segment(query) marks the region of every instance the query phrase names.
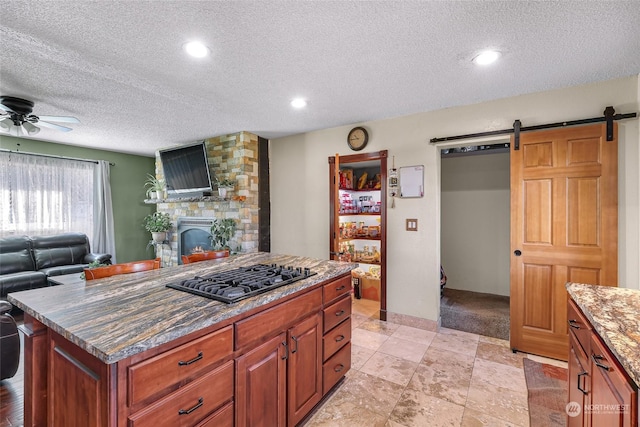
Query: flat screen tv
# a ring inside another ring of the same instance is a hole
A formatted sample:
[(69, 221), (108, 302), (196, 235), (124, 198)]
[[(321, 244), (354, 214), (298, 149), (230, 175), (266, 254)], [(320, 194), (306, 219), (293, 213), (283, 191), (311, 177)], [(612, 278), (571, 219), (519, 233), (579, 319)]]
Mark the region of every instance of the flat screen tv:
[(212, 189), (207, 159), (205, 143), (203, 141), (198, 143), (171, 149), (161, 150), (159, 153), (164, 173), (168, 197), (202, 196), (211, 194)]

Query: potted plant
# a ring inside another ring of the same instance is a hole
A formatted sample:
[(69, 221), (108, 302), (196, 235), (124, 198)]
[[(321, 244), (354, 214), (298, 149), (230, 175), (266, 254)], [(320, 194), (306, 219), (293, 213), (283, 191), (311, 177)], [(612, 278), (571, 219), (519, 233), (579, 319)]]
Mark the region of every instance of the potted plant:
[(144, 185), (147, 189), (146, 194), (149, 199), (162, 198), (164, 190), (164, 180), (158, 179), (152, 174), (147, 174), (147, 179)]
[(213, 250), (228, 250), (229, 248), (228, 244), (230, 240), (234, 235), (236, 230), (236, 220), (229, 218), (224, 219), (216, 219), (214, 220), (210, 230), (212, 235), (211, 238)]
[(167, 213), (155, 212), (146, 216), (143, 220), (143, 227), (148, 231), (152, 233), (152, 237), (154, 242), (161, 243), (166, 241), (166, 232), (171, 228), (170, 215)]
[(219, 195), (221, 198), (225, 198), (228, 191), (232, 190), (235, 186), (235, 180), (229, 179), (223, 179), (221, 180), (216, 177), (214, 177), (217, 186)]

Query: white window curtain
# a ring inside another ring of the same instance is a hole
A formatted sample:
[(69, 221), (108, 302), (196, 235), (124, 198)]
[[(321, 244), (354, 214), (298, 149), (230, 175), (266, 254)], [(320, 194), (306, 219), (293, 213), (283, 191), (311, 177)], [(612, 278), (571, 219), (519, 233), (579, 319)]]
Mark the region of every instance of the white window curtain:
[(116, 264), (115, 239), (113, 213), (110, 182), (110, 164), (106, 161), (100, 160), (95, 167), (95, 176), (94, 185), (95, 189), (94, 206), (94, 237), (92, 241), (92, 252), (99, 253), (107, 253), (112, 255), (111, 262)]
[(95, 163), (11, 152), (0, 152), (0, 235), (49, 235), (67, 232), (84, 232), (93, 242), (94, 204), (94, 173)]

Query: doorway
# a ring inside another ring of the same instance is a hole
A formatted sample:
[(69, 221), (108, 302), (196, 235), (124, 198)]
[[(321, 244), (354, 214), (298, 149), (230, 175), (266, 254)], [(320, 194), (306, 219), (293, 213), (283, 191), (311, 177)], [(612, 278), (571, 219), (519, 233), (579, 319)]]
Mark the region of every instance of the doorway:
[[(509, 340), (509, 311), (510, 297), (509, 274), (510, 174), (510, 158), (508, 145), (502, 144), (461, 147), (457, 149), (442, 149), (441, 156), (441, 263), (447, 278), (441, 297), (441, 326), (502, 339)], [(478, 147), (493, 147), (484, 150)]]
[(356, 262), (360, 265), (354, 276), (354, 293), (356, 298), (364, 298), (379, 302), (379, 320), (387, 321), (386, 245), (387, 156), (387, 151), (383, 150), (378, 152), (329, 157), (330, 209), (329, 258), (333, 260), (345, 260)]

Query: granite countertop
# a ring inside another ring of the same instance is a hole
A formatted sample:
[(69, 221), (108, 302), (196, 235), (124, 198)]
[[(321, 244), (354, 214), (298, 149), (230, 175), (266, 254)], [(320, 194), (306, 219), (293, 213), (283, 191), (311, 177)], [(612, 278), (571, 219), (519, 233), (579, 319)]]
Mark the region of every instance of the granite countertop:
[[(355, 268), (357, 264), (259, 252), (232, 256), (221, 261), (207, 261), (118, 276), (74, 284), (63, 285), (12, 293), (8, 294), (8, 300), (45, 325), (106, 363), (113, 363), (133, 355), (172, 341), (283, 297), (311, 287), (319, 283), (346, 273)], [(310, 268), (316, 275), (233, 304), (224, 303), (165, 287), (168, 283), (202, 274), (233, 269), (258, 263)]]
[(570, 295), (591, 323), (598, 334), (616, 357), (632, 380), (640, 387), (640, 290), (603, 286), (568, 283), (566, 287)]

